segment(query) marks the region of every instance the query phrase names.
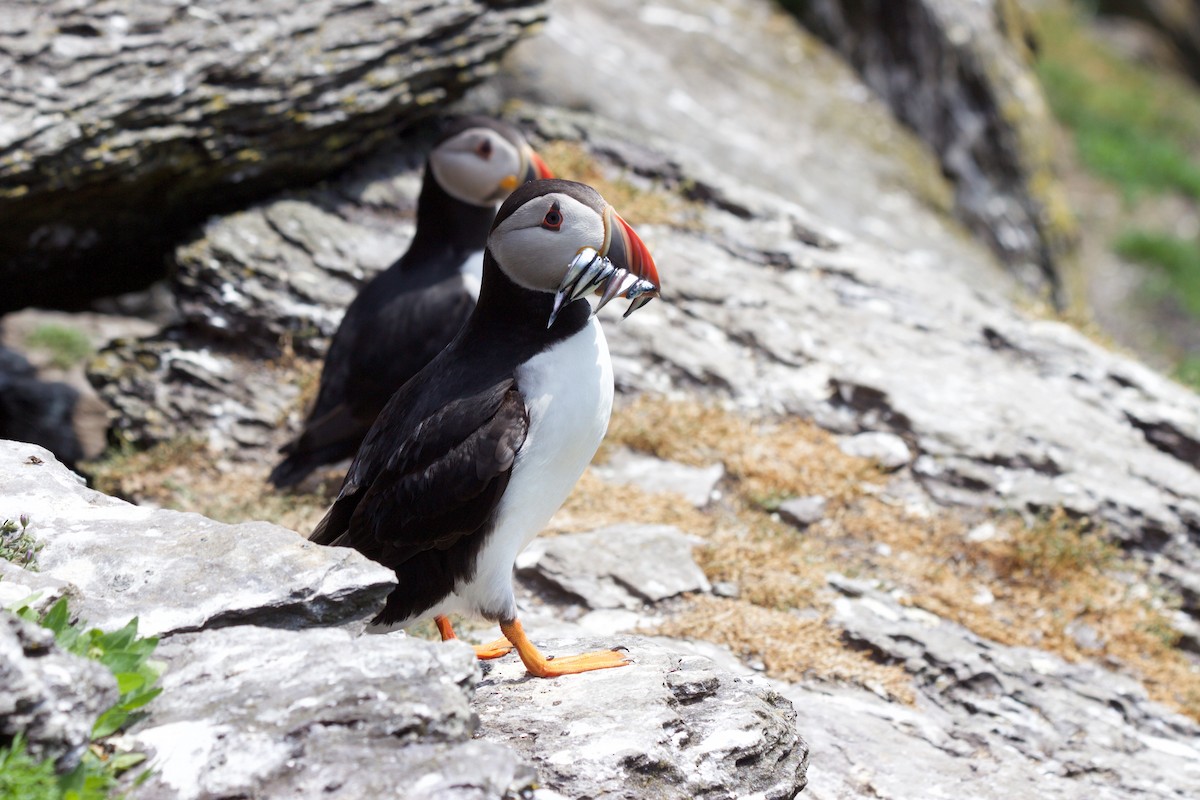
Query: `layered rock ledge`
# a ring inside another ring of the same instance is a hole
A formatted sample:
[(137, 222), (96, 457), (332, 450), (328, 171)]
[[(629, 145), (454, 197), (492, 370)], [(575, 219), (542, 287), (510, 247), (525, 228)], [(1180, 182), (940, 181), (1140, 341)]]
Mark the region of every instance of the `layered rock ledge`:
[(162, 273), (162, 255), (183, 230), (213, 211), (230, 209), (275, 188), (313, 181), (339, 170), (494, 72), (497, 58), (545, 14), (541, 0), (452, 0), (448, 2), (319, 0), (302, 4), (210, 2), (202, 6), (171, 0), (138, 3), (13, 0), (2, 5), (5, 22), (0, 41), (0, 215), (6, 222), (0, 234), (0, 280), (5, 284), (0, 313), (30, 305), (70, 307), (145, 284)]
[[(794, 797), (804, 785), (808, 748), (797, 731), (792, 705), (762, 682), (737, 676), (706, 659), (638, 636), (594, 642), (535, 640), (547, 653), (620, 645), (635, 662), (621, 669), (545, 681), (529, 678), (515, 655), (481, 668), (468, 646), (403, 637), (363, 635), (362, 627), (394, 585), (392, 573), (347, 549), (315, 547), (293, 532), (266, 523), (220, 524), (193, 514), (137, 507), (88, 489), (44, 448), (0, 440), (0, 514), (28, 515), (42, 572), (32, 573), (6, 565), (1, 585), (71, 597), (72, 609), (92, 625), (111, 630), (138, 616), (140, 633), (163, 638), (155, 656), (167, 662), (162, 693), (120, 740), (121, 746), (150, 754), (152, 774), (143, 784), (127, 787), (129, 798), (357, 798), (382, 795), (437, 799), (529, 797), (539, 785), (539, 797), (584, 797), (603, 791), (614, 797)], [(76, 758), (111, 687), (111, 676), (86, 661), (72, 667), (102, 688), (77, 698), (62, 681), (66, 666), (39, 669), (20, 653), (48, 647), (46, 634), (3, 613), (4, 682), (0, 692), (0, 735), (19, 725), (51, 757)]]

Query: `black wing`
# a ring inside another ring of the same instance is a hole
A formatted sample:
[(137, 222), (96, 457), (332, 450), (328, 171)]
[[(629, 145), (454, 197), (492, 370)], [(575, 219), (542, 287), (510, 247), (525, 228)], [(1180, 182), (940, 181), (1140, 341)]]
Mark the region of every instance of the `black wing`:
[(300, 482), (312, 469), (353, 455), (391, 396), (453, 339), (474, 308), (474, 302), (456, 277), (423, 289), (398, 296), (374, 313), (353, 314), (353, 308), (329, 347), (317, 400), (300, 435), (281, 450), (287, 457), (274, 470), (268, 480), (280, 488)]
[(447, 550), (484, 527), (506, 488), (516, 455), (528, 432), (528, 414), (514, 380), (508, 378), (483, 391), (442, 406), (412, 425), (400, 404), (390, 405), (351, 466), (341, 493), (309, 539), (317, 543), (353, 547), (379, 563), (395, 568), (415, 555), (428, 550)]

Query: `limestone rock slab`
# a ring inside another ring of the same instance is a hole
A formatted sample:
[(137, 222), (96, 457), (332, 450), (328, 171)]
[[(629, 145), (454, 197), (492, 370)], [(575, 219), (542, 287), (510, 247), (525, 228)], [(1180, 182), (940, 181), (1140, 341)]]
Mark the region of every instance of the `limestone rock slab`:
[(687, 536), (672, 526), (658, 525), (612, 526), (586, 533), (537, 538), (517, 559), (517, 574), (580, 600), (591, 609), (636, 609), (688, 592), (707, 592), (710, 588), (708, 580), (692, 557), (693, 542)]
[(461, 644), (427, 642), (399, 636), (353, 636), (347, 631), (324, 629), (293, 631), (240, 626), (171, 637), (157, 651), (168, 663), (161, 696), (149, 707), (149, 714), (123, 738), (126, 744), (151, 753), (152, 778), (129, 793), (130, 798), (176, 798), (186, 800), (247, 796), (275, 799), (394, 797), (455, 800), (513, 797), (532, 790), (533, 771), (503, 745), (470, 740), (478, 724), (470, 706), (471, 687), (479, 675), (473, 652)]
[(484, 740), (505, 743), (538, 768), (541, 784), (554, 793), (550, 797), (604, 797), (616, 800), (690, 800), (701, 797), (794, 798), (804, 787), (809, 748), (793, 726), (795, 711), (777, 692), (725, 671), (705, 657), (684, 655), (653, 640), (625, 637), (608, 640), (555, 640), (554, 652), (575, 653), (619, 646), (627, 647), (634, 664), (546, 681), (522, 678), (523, 666), (511, 657), (493, 663), (476, 691), (475, 707), (481, 719), (480, 734)]
[(137, 615), (141, 635), (156, 635), (230, 624), (299, 625), (335, 624), (375, 613), (394, 584), (394, 573), (348, 549), (317, 547), (290, 530), (262, 522), (228, 525), (194, 514), (138, 507), (86, 488), (79, 477), (59, 464), (48, 451), (34, 445), (0, 441), (0, 494), (11, 507), (31, 516), (30, 532), (45, 544), (38, 556), (43, 574), (78, 586), (81, 597), (75, 610), (92, 625), (106, 630), (120, 627)]
[(30, 754), (37, 759), (52, 758), (60, 770), (69, 770), (78, 763), (91, 740), (91, 732), (97, 718), (118, 700), (117, 683), (111, 672), (100, 664), (64, 652), (56, 645), (53, 633), (0, 609), (0, 740), (7, 741), (19, 732), (26, 738)]
[(619, 448), (614, 451), (604, 463), (593, 467), (591, 472), (605, 482), (620, 485), (634, 485), (648, 492), (672, 492), (682, 495), (695, 507), (703, 507), (711, 501), (717, 485), (726, 473), (722, 464), (713, 464), (702, 468), (664, 460), (626, 448)]
[(4, 4), (5, 25), (0, 34), (0, 214), (6, 223), (0, 237), (1, 312), (30, 305), (67, 307), (143, 285), (163, 273), (162, 257), (182, 233), (208, 215), (284, 187), (309, 184), (352, 163), (491, 74), (500, 55), (546, 14), (541, 0), (473, 0), (368, 2), (315, 0), (303, 4), (214, 0), (201, 7), (175, 0), (76, 2), (72, 0), (13, 0)]

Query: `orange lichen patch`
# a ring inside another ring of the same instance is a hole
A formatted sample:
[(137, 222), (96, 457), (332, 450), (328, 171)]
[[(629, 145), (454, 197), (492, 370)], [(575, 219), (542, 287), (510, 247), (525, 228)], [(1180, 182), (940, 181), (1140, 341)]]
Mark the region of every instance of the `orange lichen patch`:
[(768, 675), (785, 680), (817, 679), (834, 682), (862, 685), (885, 697), (912, 703), (915, 697), (908, 674), (898, 666), (878, 664), (864, 653), (848, 648), (841, 640), (840, 632), (823, 618), (803, 618), (791, 612), (765, 608), (747, 601), (698, 596), (690, 602), (684, 611), (652, 632), (660, 635), (707, 640), (723, 645), (744, 658), (761, 661)]

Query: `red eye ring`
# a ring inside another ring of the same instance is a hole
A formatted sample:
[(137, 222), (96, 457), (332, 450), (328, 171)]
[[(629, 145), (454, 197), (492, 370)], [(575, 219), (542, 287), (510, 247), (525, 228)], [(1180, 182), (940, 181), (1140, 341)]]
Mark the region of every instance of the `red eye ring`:
[(489, 160), (493, 152), (493, 146), (491, 140), (484, 137), (475, 148), (475, 153), (485, 160)]
[(560, 229), (563, 221), (563, 216), (556, 203), (546, 214), (541, 224), (543, 228), (556, 231)]

